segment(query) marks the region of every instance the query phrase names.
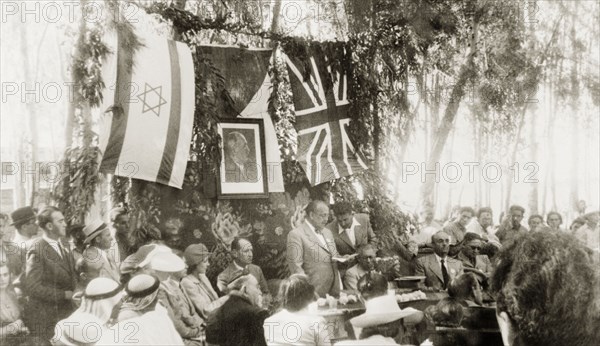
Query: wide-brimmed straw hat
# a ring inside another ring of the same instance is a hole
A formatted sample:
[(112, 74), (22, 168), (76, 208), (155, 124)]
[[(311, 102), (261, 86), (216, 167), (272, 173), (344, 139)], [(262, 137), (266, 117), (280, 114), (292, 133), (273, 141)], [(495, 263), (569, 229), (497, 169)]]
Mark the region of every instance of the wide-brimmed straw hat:
[(417, 310), (412, 308), (400, 309), (396, 301), (395, 296), (387, 295), (371, 299), (366, 302), (366, 312), (363, 314), (351, 319), (350, 321), (353, 326), (359, 328), (363, 328), (385, 324), (391, 322), (392, 322), (420, 312)]
[(84, 244), (88, 244), (95, 238), (101, 234), (104, 230), (108, 228), (108, 227), (102, 220), (98, 219), (95, 220), (89, 223), (84, 227), (83, 232), (85, 236)]

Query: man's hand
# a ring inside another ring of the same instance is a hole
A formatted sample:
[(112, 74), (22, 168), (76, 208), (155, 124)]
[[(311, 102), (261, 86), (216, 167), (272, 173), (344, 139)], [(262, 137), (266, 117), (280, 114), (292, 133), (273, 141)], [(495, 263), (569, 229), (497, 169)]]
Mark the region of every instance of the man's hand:
[(66, 300), (72, 300), (73, 296), (73, 291), (65, 291), (65, 294), (64, 295)]

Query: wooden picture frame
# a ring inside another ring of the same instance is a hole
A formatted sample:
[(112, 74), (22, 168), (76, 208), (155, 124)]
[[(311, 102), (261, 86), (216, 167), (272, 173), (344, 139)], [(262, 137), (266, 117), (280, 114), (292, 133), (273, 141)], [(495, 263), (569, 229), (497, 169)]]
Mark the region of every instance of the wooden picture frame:
[(262, 119), (235, 118), (223, 120), (218, 124), (218, 132), (222, 139), (221, 156), (221, 161), (218, 178), (217, 190), (219, 199), (241, 199), (268, 198), (267, 170), (265, 148), (264, 124)]

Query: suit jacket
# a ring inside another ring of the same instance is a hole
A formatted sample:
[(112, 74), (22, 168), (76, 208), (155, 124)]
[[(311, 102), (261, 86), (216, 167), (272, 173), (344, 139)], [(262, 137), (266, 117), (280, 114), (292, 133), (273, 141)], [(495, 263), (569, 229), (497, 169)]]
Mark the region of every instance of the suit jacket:
[(326, 227), (321, 231), (328, 245), (327, 247), (321, 243), (315, 234), (310, 228), (306, 220), (300, 226), (289, 233), (287, 239), (287, 261), (291, 274), (306, 274), (318, 295), (323, 297), (327, 294), (338, 296), (340, 291), (340, 279), (336, 261), (332, 261), (332, 257), (338, 256), (334, 238), (330, 231)]
[(366, 214), (355, 214), (354, 217), (359, 224), (354, 229), (356, 244), (353, 246), (346, 232), (339, 233), (339, 225), (337, 220), (335, 220), (326, 226), (333, 234), (337, 250), (342, 255), (349, 255), (354, 254), (359, 247), (368, 243), (376, 243), (377, 239), (371, 227), (369, 216)]
[(239, 296), (235, 294), (231, 294), (229, 298), (222, 306), (211, 313), (208, 319), (206, 329), (206, 340), (209, 344), (213, 344), (223, 346), (245, 345), (250, 346), (266, 346), (263, 324), (268, 315), (268, 311), (262, 309), (252, 304), (244, 297)]
[(489, 279), (493, 269), (492, 265), (487, 255), (476, 255), (475, 265), (471, 262), (469, 258), (461, 252), (458, 255), (457, 259), (462, 262), (464, 268), (474, 268), (479, 270), (486, 274)]
[(239, 269), (232, 260), (229, 266), (224, 269), (218, 276), (217, 281), (217, 287), (221, 292), (225, 292), (227, 285), (239, 277), (246, 272), (253, 275), (257, 280), (260, 286), (260, 288), (263, 294), (270, 294), (267, 282), (261, 269), (261, 268), (253, 264), (249, 264), (244, 270), (239, 270)]
[(352, 290), (358, 292), (357, 284), (361, 277), (368, 272), (364, 270), (357, 264), (350, 268), (346, 271), (343, 280), (345, 290)]
[(72, 301), (65, 298), (65, 292), (75, 290), (77, 280), (72, 252), (67, 251), (64, 259), (44, 238), (37, 238), (30, 245), (27, 251), (26, 270), (23, 284), (25, 293), (28, 297), (28, 301), (25, 307), (25, 323), (34, 334), (49, 340), (54, 334), (54, 327), (58, 321), (70, 315), (75, 307)]
[[(425, 286), (437, 289), (442, 290), (444, 284), (441, 266), (436, 259), (435, 254), (430, 254), (417, 259), (415, 270), (415, 275), (420, 276), (425, 276)], [(463, 267), (462, 262), (446, 256), (446, 266), (448, 273), (450, 282), (456, 277), (463, 273)]]
[(200, 337), (201, 333), (201, 325), (204, 321), (197, 313), (194, 306), (189, 299), (181, 289), (176, 281), (172, 280), (168, 280), (160, 283), (158, 295), (158, 300), (166, 309), (177, 331), (183, 339), (190, 339)]
[(219, 297), (208, 280), (200, 280), (195, 274), (190, 274), (181, 279), (180, 285), (182, 290), (188, 295), (197, 312), (205, 321), (212, 309), (213, 304)]
[(225, 182), (229, 183), (246, 182), (254, 183), (260, 181), (263, 176), (259, 175), (258, 164), (255, 162), (248, 161), (244, 166), (243, 172), (240, 168), (231, 158), (227, 157), (225, 159)]

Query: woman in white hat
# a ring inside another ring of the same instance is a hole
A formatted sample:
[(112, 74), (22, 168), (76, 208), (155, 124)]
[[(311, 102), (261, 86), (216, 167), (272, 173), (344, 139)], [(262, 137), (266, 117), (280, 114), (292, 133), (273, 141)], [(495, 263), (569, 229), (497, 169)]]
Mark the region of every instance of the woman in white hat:
[(366, 312), (350, 320), (356, 335), (359, 335), (359, 340), (345, 341), (335, 344), (338, 345), (399, 345), (396, 341), (401, 341), (404, 335), (404, 327), (402, 319), (409, 317), (416, 322), (423, 318), (423, 313), (418, 310), (412, 308), (400, 309), (396, 301), (395, 296), (387, 295), (372, 298), (366, 302)]

